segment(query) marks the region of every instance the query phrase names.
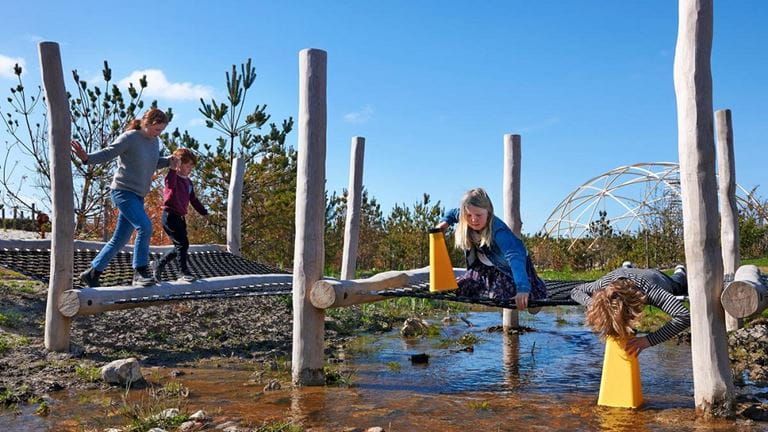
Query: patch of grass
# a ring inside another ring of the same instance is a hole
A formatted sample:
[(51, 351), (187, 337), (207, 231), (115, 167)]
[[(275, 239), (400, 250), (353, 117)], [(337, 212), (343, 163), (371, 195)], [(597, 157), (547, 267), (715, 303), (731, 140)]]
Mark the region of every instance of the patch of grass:
[(442, 333), (442, 327), (438, 325), (434, 324), (432, 324), (427, 327), (426, 334), (426, 336), (432, 338), (436, 337), (440, 337)]
[(402, 370), (402, 366), (399, 362), (391, 361), (386, 363), (387, 369), (392, 372), (399, 372)]
[(90, 365), (80, 364), (75, 366), (75, 373), (78, 377), (87, 382), (95, 382), (101, 379), (101, 372), (100, 368)]
[(187, 398), (189, 395), (189, 389), (180, 382), (178, 381), (170, 381), (157, 390), (158, 395), (162, 395), (164, 397), (170, 397)]
[(47, 402), (44, 401), (39, 403), (34, 412), (36, 415), (41, 416), (48, 416), (50, 413), (50, 407)]
[(122, 405), (118, 407), (118, 413), (130, 422), (120, 430), (128, 432), (146, 432), (153, 428), (162, 428), (168, 430), (174, 430), (190, 418), (186, 410), (186, 401), (179, 395), (169, 395), (159, 389), (153, 388), (143, 397), (139, 401), (133, 402), (127, 400), (127, 393), (123, 396)]
[(25, 346), (29, 345), (31, 342), (29, 338), (25, 336), (16, 335), (4, 332), (0, 332), (0, 355), (10, 350), (18, 347)]
[(639, 319), (636, 327), (639, 332), (650, 332), (657, 329), (672, 319), (667, 313), (656, 307), (648, 305), (644, 309)]
[(0, 326), (11, 328), (18, 328), (22, 324), (24, 316), (21, 313), (13, 311), (5, 311), (0, 313)]
[(490, 402), (486, 401), (470, 401), (468, 404), (469, 408), (476, 411), (486, 411), (490, 410)]
[(759, 267), (764, 273), (768, 271), (768, 257), (765, 257), (761, 258), (745, 259), (741, 260), (741, 265), (755, 265)]
[(325, 366), (324, 369), (325, 382), (327, 386), (347, 387), (351, 387), (353, 384), (353, 377), (356, 371), (352, 370), (348, 370), (344, 371), (336, 367), (332, 366)]
[(471, 333), (466, 333), (459, 338), (457, 342), (459, 345), (468, 346), (472, 346), (479, 342), (480, 338), (476, 335)]
[(545, 270), (537, 271), (541, 278), (547, 280), (595, 280), (605, 275), (605, 270), (597, 270), (575, 271), (566, 269), (558, 271), (554, 270)]
[(378, 350), (374, 345), (376, 339), (370, 335), (362, 335), (354, 338), (347, 342), (344, 348), (347, 354), (368, 355), (372, 354)]
[(290, 422), (284, 422), (278, 421), (276, 422), (270, 422), (257, 427), (254, 430), (254, 432), (303, 432), (305, 429), (298, 425), (294, 424)]
[[(0, 286), (0, 291), (11, 293), (35, 294), (41, 292), (45, 289), (44, 285), (40, 282), (31, 280), (4, 280)], [(2, 279), (1, 275), (0, 279)]]

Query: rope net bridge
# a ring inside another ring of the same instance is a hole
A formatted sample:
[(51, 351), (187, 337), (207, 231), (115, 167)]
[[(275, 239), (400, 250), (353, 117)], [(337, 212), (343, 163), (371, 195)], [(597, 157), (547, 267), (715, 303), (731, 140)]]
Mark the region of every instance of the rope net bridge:
[[(89, 267), (98, 250), (90, 249), (75, 249), (74, 256), (73, 289), (64, 293), (59, 305), (61, 311), (67, 316), (138, 307), (146, 303), (272, 295), (288, 295), (292, 293), (292, 275), (282, 270), (262, 264), (222, 251), (190, 251), (188, 263), (190, 268), (201, 280), (192, 283), (174, 282), (181, 272), (175, 261), (165, 267), (162, 274), (163, 282), (151, 287), (131, 287), (133, 279), (132, 253), (124, 251), (118, 253), (101, 277), (101, 287), (94, 289), (80, 286), (77, 275)], [(429, 292), (429, 268), (403, 272), (385, 272), (367, 279), (348, 281), (325, 279), (321, 281), (333, 290), (343, 286), (343, 292), (335, 295), (340, 301), (321, 304), (313, 302), (317, 307), (334, 307), (398, 297), (410, 297), (478, 304), (494, 307), (515, 308), (514, 299), (507, 300), (479, 297), (458, 296), (456, 291)], [(49, 283), (50, 261), (50, 249), (0, 248), (0, 266), (4, 267), (44, 283)], [(547, 281), (548, 295), (546, 299), (530, 302), (530, 306), (576, 305), (569, 295), (572, 288), (585, 281)], [(163, 254), (152, 252), (149, 259), (156, 260)], [(311, 295), (321, 291), (316, 286)], [(350, 286), (355, 288), (351, 291), (347, 290)]]

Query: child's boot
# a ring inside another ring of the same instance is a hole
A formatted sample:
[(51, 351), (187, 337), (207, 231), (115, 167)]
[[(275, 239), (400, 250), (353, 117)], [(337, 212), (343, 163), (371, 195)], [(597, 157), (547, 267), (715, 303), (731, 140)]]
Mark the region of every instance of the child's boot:
[(83, 272), (79, 274), (79, 279), (85, 286), (90, 287), (99, 287), (100, 285), (99, 279), (102, 272), (97, 270), (93, 267), (89, 267), (88, 269)]
[(150, 270), (148, 265), (143, 266), (135, 269), (133, 285), (145, 287), (153, 285), (156, 283), (151, 271)]

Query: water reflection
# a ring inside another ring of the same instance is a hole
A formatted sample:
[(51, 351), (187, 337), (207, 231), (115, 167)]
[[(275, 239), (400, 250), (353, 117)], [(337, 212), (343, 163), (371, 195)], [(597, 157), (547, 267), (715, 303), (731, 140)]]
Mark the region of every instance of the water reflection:
[[(472, 313), (466, 318), (474, 324), (471, 328), (461, 322), (443, 327), (439, 338), (403, 340), (395, 331), (370, 339), (370, 347), (351, 359), (348, 366), (356, 370), (353, 388), (317, 387), (293, 389), (287, 377), (282, 390), (265, 392), (258, 386), (246, 385), (253, 376), (249, 370), (189, 369), (179, 380), (190, 389), (189, 410), (203, 409), (253, 424), (269, 421), (291, 421), (318, 432), (380, 426), (389, 431), (509, 431), (524, 430), (623, 431), (700, 430), (704, 429), (733, 430), (734, 422), (705, 423), (690, 421), (694, 414), (690, 346), (667, 343), (646, 350), (640, 355), (641, 378), (646, 404), (639, 410), (616, 409), (596, 406), (600, 382), (604, 345), (581, 325), (581, 310), (574, 308), (556, 308), (531, 316), (521, 313), (521, 324), (536, 330), (519, 334), (490, 333), (485, 330), (502, 322), (499, 312)], [(62, 400), (52, 405), (52, 415), (47, 419), (25, 414), (16, 418), (0, 414), (0, 431), (51, 430), (79, 430), (77, 418), (86, 420), (96, 412), (103, 412), (94, 401), (107, 397), (119, 402), (122, 391), (95, 392), (81, 401), (76, 395), (61, 395)], [(447, 343), (468, 333), (479, 339), (470, 353)], [(412, 364), (409, 356), (421, 353), (430, 355), (427, 365)], [(761, 424), (742, 425), (737, 430), (762, 430)], [(103, 422), (120, 425), (120, 418)]]

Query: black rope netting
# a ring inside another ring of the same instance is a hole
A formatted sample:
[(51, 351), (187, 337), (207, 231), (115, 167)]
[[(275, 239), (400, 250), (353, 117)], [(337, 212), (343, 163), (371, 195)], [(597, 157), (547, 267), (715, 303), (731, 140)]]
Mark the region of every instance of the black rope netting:
[[(190, 270), (199, 277), (204, 278), (223, 276), (281, 273), (286, 274), (283, 270), (248, 260), (230, 253), (221, 251), (204, 251), (202, 252), (190, 252), (188, 263)], [(10, 269), (36, 280), (48, 283), (50, 270), (50, 249), (0, 249), (0, 266)], [(114, 286), (129, 285), (133, 282), (132, 252), (119, 252), (112, 261), (101, 277), (101, 286)], [(77, 275), (88, 268), (91, 262), (98, 252), (97, 250), (74, 250), (74, 277), (73, 286), (82, 287), (77, 279)], [(162, 280), (176, 280), (180, 275), (180, 269), (175, 259), (165, 267), (162, 274)], [(163, 255), (159, 253), (150, 253), (150, 260), (157, 260)]]
[[(512, 309), (517, 308), (513, 299), (505, 300), (482, 297), (470, 297), (458, 295), (456, 290), (439, 292), (429, 292), (429, 277), (427, 274), (423, 281), (401, 288), (373, 292), (372, 294), (388, 297), (412, 297), (486, 305), (486, 306), (507, 308)], [(529, 307), (545, 306), (574, 305), (578, 304), (570, 298), (570, 293), (574, 286), (590, 281), (561, 281), (549, 280), (544, 282), (546, 282), (548, 295), (546, 299), (529, 301)]]

